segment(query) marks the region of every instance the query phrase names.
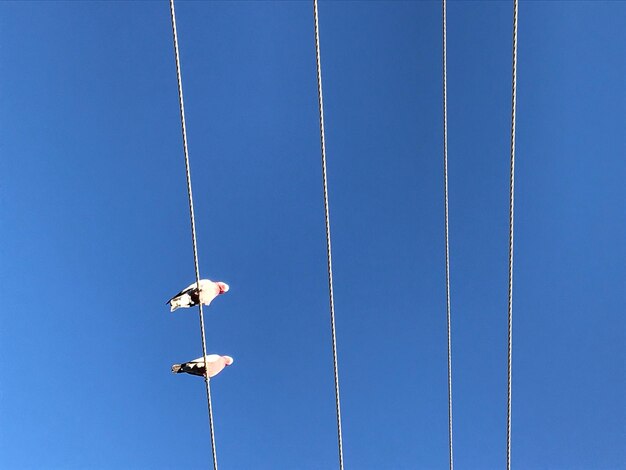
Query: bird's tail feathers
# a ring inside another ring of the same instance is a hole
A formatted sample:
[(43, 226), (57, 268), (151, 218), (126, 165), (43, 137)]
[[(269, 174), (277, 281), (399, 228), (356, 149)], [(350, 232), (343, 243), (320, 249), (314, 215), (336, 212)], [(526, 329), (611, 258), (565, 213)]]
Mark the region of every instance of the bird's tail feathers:
[(174, 364), (172, 367), (172, 373), (180, 373), (181, 369), (182, 369), (182, 365), (180, 364)]

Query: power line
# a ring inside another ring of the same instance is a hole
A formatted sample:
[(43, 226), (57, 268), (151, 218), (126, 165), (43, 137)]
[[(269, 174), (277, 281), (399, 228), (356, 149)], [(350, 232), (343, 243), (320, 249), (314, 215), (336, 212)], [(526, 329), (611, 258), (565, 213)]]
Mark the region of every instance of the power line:
[(317, 0), (313, 0), (316, 56), (319, 112), (322, 168), (324, 200), (327, 254), (330, 313), (332, 338), (336, 409), (338, 441), (339, 465), (340, 470), (343, 470), (343, 452), (340, 397), (338, 367), (335, 322), (333, 290), (332, 258), (329, 207), (329, 202), (327, 186), (326, 156), (325, 145), (322, 81), (319, 38), (318, 9)]
[(449, 469), (453, 470), (453, 430), (452, 426), (453, 422), (452, 413), (452, 371), (451, 348), (451, 312), (450, 289), (449, 235), (448, 189), (448, 167), (447, 144), (447, 49), (446, 45), (447, 41), (446, 32), (446, 0), (442, 0), (442, 32), (443, 50), (442, 54), (443, 72), (443, 131), (444, 183), (445, 221), (445, 251), (446, 273), (446, 295), (447, 317), (448, 379), (448, 417), (449, 445)]
[[(197, 288), (200, 289), (200, 277), (196, 236), (195, 221), (188, 149), (186, 130), (184, 105), (181, 72), (178, 46), (174, 0), (170, 0), (170, 8), (173, 38), (177, 76), (179, 100), (181, 120), (181, 127), (185, 160), (186, 175), (190, 217), (193, 250), (196, 281)], [(207, 373), (208, 367), (206, 358), (207, 354), (203, 309), (202, 302), (199, 302), (199, 316), (205, 372), (205, 381), (212, 449), (213, 463), (214, 470), (218, 469), (211, 399), (210, 380)]]
[(509, 231), (509, 247), (508, 298), (508, 372), (507, 377), (508, 381), (507, 386), (507, 470), (510, 470), (511, 464), (511, 414), (512, 392), (512, 333), (513, 311), (513, 266), (514, 244), (514, 184), (515, 162), (515, 142), (516, 120), (516, 84), (517, 62), (517, 34), (518, 12), (518, 0), (514, 0), (513, 23), (512, 58), (512, 97), (511, 120), (511, 142), (510, 153), (511, 157), (510, 168)]

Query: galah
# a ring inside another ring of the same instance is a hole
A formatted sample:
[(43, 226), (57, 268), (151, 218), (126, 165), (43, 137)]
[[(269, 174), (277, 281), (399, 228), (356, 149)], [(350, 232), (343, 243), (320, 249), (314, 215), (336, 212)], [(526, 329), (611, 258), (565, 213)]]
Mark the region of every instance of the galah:
[[(209, 377), (213, 377), (218, 374), (227, 366), (231, 365), (234, 361), (232, 357), (228, 356), (221, 356), (216, 354), (206, 355), (206, 359)], [(172, 373), (186, 373), (199, 376), (205, 376), (205, 371), (204, 358), (200, 357), (192, 361), (181, 364), (174, 364), (172, 367)]]
[(216, 282), (206, 279), (202, 279), (200, 282), (200, 290), (195, 282), (177, 294), (167, 302), (170, 306), (172, 312), (181, 307), (185, 308), (194, 306), (201, 302), (204, 305), (209, 305), (213, 299), (229, 290), (229, 286), (223, 282)]

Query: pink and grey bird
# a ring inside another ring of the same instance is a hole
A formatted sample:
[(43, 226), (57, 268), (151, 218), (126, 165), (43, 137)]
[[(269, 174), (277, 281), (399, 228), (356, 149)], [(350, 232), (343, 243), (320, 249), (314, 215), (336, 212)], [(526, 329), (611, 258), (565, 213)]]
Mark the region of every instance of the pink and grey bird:
[(170, 306), (172, 312), (179, 308), (185, 308), (194, 306), (200, 303), (208, 306), (213, 299), (229, 290), (229, 286), (223, 282), (216, 282), (206, 279), (202, 279), (200, 282), (200, 289), (197, 288), (197, 283), (194, 283), (184, 289), (173, 297), (167, 302)]
[[(225, 367), (231, 365), (234, 361), (232, 357), (228, 356), (221, 356), (216, 354), (206, 355), (206, 359), (209, 378), (213, 377), (220, 373)], [(205, 376), (205, 369), (204, 358), (200, 357), (192, 361), (181, 364), (174, 364), (172, 367), (172, 373), (186, 373), (199, 376)]]

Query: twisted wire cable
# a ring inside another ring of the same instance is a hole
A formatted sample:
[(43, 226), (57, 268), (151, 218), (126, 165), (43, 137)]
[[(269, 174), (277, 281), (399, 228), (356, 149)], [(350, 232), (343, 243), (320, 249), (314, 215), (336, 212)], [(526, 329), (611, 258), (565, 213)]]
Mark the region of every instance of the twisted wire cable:
[[(181, 126), (186, 173), (189, 208), (194, 261), (196, 281), (198, 290), (200, 287), (200, 276), (197, 245), (195, 220), (191, 179), (186, 129), (184, 104), (181, 72), (175, 15), (174, 0), (170, 0), (170, 8), (177, 77), (179, 101), (181, 121)], [(207, 353), (205, 329), (204, 322), (203, 307), (201, 302), (199, 302), (199, 316), (201, 335), (205, 372), (205, 384), (209, 419), (213, 465), (214, 470), (218, 470), (211, 397), (210, 380), (207, 373), (208, 369), (206, 357)]]
[(337, 353), (335, 319), (333, 289), (332, 258), (328, 193), (327, 184), (326, 157), (325, 144), (322, 80), (319, 37), (318, 12), (317, 0), (313, 0), (316, 56), (318, 97), (320, 129), (321, 153), (323, 184), (325, 215), (326, 239), (329, 295), (333, 358), (335, 390), (336, 412), (338, 443), (339, 465), (340, 470), (343, 470), (343, 452), (340, 397)]
[(507, 470), (510, 470), (511, 464), (511, 415), (512, 393), (512, 334), (513, 312), (513, 267), (514, 245), (514, 185), (515, 163), (516, 111), (516, 85), (517, 63), (517, 35), (518, 13), (518, 0), (514, 0), (513, 17), (512, 63), (512, 97), (511, 120), (510, 167), (510, 187), (509, 210), (509, 251), (508, 294), (508, 359), (507, 382), (507, 453), (506, 459)]
[(449, 244), (449, 221), (448, 198), (448, 167), (447, 144), (447, 53), (446, 20), (446, 0), (442, 0), (442, 34), (443, 46), (442, 50), (443, 76), (443, 139), (444, 175), (444, 195), (445, 217), (445, 252), (446, 274), (447, 340), (448, 366), (448, 421), (449, 443), (449, 469), (453, 470), (453, 430), (452, 425), (453, 421), (452, 414), (452, 370), (451, 347), (451, 312), (450, 289), (450, 267)]

